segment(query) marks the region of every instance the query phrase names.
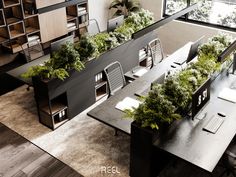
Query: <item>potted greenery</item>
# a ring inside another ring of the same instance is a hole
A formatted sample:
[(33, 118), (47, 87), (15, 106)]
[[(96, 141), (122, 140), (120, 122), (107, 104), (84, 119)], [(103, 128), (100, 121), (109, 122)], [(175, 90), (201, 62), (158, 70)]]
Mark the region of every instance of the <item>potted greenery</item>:
[(208, 43), (202, 45), (199, 49), (199, 56), (198, 60), (194, 63), (190, 63), (186, 68), (180, 71), (173, 74), (168, 75), (166, 80), (165, 80), (164, 84), (155, 86), (153, 90), (150, 91), (147, 97), (145, 97), (143, 103), (139, 107), (132, 110), (127, 110), (126, 113), (127, 116), (133, 118), (136, 123), (141, 127), (155, 129), (153, 130), (158, 130), (162, 128), (176, 120), (181, 119), (182, 117), (191, 105), (192, 101), (192, 96), (198, 88), (202, 87), (206, 82), (208, 82), (213, 73), (216, 72), (221, 64), (217, 62), (217, 57), (231, 42), (230, 38), (224, 34), (219, 34), (209, 39)]
[(74, 49), (74, 45), (72, 43), (68, 43), (64, 45), (63, 44), (59, 51), (53, 53), (53, 56), (47, 61), (42, 65), (32, 66), (26, 73), (22, 74), (22, 77), (28, 78), (37, 76), (41, 79), (44, 80), (48, 80), (53, 78), (57, 78), (61, 80), (63, 80), (67, 77), (69, 76), (69, 71), (74, 69), (79, 72), (83, 69), (84, 69), (84, 65), (80, 60), (80, 56), (78, 52)]

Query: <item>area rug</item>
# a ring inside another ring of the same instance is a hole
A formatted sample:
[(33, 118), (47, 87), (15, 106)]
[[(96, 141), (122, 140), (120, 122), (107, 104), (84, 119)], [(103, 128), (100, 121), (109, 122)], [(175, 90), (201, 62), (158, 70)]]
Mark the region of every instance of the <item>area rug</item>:
[(120, 132), (119, 131), (118, 136), (114, 136), (114, 129), (111, 128), (89, 117), (86, 114), (92, 107), (83, 112), (54, 131), (39, 123), (38, 118), (35, 101), (34, 102), (33, 88), (29, 91), (25, 90), (28, 86), (24, 85), (0, 97), (0, 122), (1, 122), (27, 139), (68, 165), (86, 177), (114, 176), (119, 177), (119, 176), (124, 177), (129, 176), (129, 155), (130, 137), (127, 135)]

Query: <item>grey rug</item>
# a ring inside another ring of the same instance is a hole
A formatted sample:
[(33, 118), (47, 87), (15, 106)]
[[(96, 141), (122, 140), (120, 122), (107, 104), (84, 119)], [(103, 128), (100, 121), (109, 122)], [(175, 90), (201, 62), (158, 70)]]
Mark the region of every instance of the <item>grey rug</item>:
[[(39, 123), (32, 89), (29, 91), (26, 90), (27, 86), (22, 86), (13, 91), (6, 94), (0, 97), (0, 122), (6, 125), (35, 144), (59, 159), (70, 166), (81, 174), (87, 177), (112, 176), (119, 176), (124, 177), (129, 175), (129, 147), (130, 137), (120, 132), (118, 136), (114, 136), (114, 129), (111, 128), (91, 118), (86, 115), (87, 110), (54, 131), (51, 130)], [(107, 169), (114, 167), (114, 173), (112, 173)]]

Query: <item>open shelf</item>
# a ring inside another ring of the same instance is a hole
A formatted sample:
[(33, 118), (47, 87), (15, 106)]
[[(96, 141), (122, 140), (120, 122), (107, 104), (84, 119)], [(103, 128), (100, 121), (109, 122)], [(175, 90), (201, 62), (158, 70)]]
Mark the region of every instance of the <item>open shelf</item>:
[(6, 42), (1, 45), (12, 53), (16, 53), (22, 51), (22, 47), (25, 47), (26, 45), (26, 37), (24, 36), (17, 38), (7, 42)]
[(103, 97), (108, 95), (107, 81), (104, 80), (104, 74), (105, 73), (101, 72), (95, 75), (95, 93), (96, 101), (100, 100), (102, 97), (103, 99)]
[(7, 25), (6, 24), (5, 17), (4, 18), (4, 13), (3, 9), (0, 9), (0, 27), (3, 26)]
[(31, 17), (24, 20), (25, 28), (27, 34), (36, 33), (34, 32), (39, 32), (39, 25), (38, 16), (33, 16), (35, 17)]
[(84, 27), (88, 25), (88, 14), (84, 14), (86, 15), (79, 16), (78, 19), (79, 28), (80, 28)]
[(74, 31), (78, 29), (78, 22), (76, 18), (75, 19), (68, 21), (67, 22), (67, 26), (68, 32), (70, 32)]
[(3, 40), (4, 38), (7, 39), (9, 38), (9, 33), (7, 27), (0, 27), (0, 35)]
[(18, 0), (2, 0), (3, 6), (5, 8), (16, 6), (20, 4), (20, 1)]
[(24, 18), (26, 18), (37, 15), (37, 13), (36, 4), (34, 0), (22, 0), (23, 6), (23, 12)]
[(45, 97), (43, 100), (39, 101), (38, 100), (39, 108), (40, 122), (44, 124), (50, 128), (54, 130), (56, 128), (60, 126), (69, 120), (68, 115), (67, 99), (67, 95), (68, 94), (64, 93), (51, 100), (47, 100)]
[(8, 26), (10, 40), (11, 39), (24, 35), (25, 35), (25, 31), (23, 21), (20, 21), (20, 22), (12, 24)]
[(6, 20), (6, 22), (9, 26), (9, 24), (15, 23), (22, 20), (23, 16), (22, 15), (22, 11), (21, 6), (13, 6), (15, 7), (11, 7), (4, 9), (4, 13)]

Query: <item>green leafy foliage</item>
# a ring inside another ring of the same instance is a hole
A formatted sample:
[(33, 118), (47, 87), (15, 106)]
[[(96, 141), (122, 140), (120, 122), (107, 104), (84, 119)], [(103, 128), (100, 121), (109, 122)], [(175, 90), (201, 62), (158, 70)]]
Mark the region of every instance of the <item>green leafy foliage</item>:
[(106, 40), (110, 37), (108, 33), (99, 33), (91, 37), (91, 39), (94, 43), (96, 45), (97, 49), (100, 54), (104, 52), (108, 49), (108, 46)]
[(169, 124), (177, 119), (180, 119), (182, 114), (186, 112), (191, 104), (192, 94), (215, 72), (220, 68), (221, 64), (222, 63), (218, 63), (216, 59), (219, 54), (232, 42), (231, 38), (224, 34), (219, 34), (209, 39), (209, 41), (201, 46), (199, 50), (200, 54), (197, 61), (192, 63), (188, 64), (186, 68), (178, 72), (168, 75), (163, 85), (158, 85), (154, 86), (154, 90), (150, 91), (147, 97), (143, 98), (144, 102), (137, 108), (133, 110), (127, 110), (125, 115), (132, 118), (143, 127), (150, 127), (153, 129), (158, 129), (164, 124)]
[(80, 71), (84, 68), (84, 64), (80, 61), (80, 56), (78, 52), (74, 49), (74, 45), (71, 43), (67, 43), (66, 45), (62, 45), (62, 46), (59, 51), (55, 52), (52, 57), (48, 61), (43, 64), (45, 65), (39, 65), (30, 67), (28, 71), (26, 73), (22, 74), (22, 77), (27, 78), (33, 77), (36, 76), (40, 77), (42, 79), (46, 79), (57, 78), (63, 80), (67, 77), (69, 76), (69, 75), (68, 71), (74, 69), (78, 71)]
[(147, 10), (141, 9), (141, 10), (135, 13), (131, 13), (131, 15), (126, 18), (125, 23), (127, 26), (131, 27), (134, 31), (135, 32), (141, 30), (141, 29), (146, 27), (150, 25), (154, 22), (154, 18), (153, 13), (152, 13)]
[(131, 12), (136, 12), (140, 10), (140, 2), (137, 0), (113, 0), (110, 5), (109, 9), (116, 9), (116, 11), (113, 16), (125, 15), (126, 16), (130, 15)]
[(74, 47), (75, 47), (75, 49), (80, 55), (80, 60), (82, 61), (86, 61), (90, 58), (92, 57), (96, 57), (98, 54), (97, 46), (96, 45), (92, 39), (90, 38), (92, 37), (86, 36), (82, 36), (80, 40), (80, 42), (76, 43)]
[(126, 109), (127, 116), (132, 117), (136, 122), (140, 123), (142, 127), (150, 127), (153, 129), (159, 129), (161, 125), (171, 124), (174, 120), (178, 120), (182, 117), (180, 115), (175, 113), (176, 108), (175, 107), (165, 96), (163, 93), (163, 89), (161, 85), (156, 85), (152, 91), (150, 91), (148, 96), (145, 100), (135, 111), (127, 110)]

